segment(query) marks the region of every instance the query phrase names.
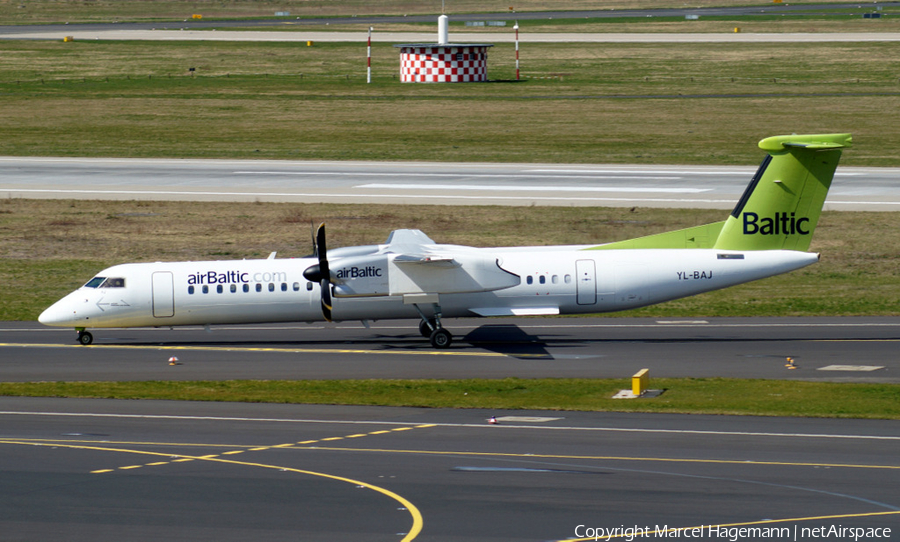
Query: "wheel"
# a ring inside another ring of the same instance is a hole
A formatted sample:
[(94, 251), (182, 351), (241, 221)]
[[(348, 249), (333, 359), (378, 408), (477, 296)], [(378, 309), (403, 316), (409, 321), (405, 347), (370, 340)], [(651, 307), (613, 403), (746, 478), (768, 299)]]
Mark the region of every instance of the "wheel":
[(90, 332), (82, 331), (78, 333), (77, 341), (81, 344), (86, 346), (92, 344), (93, 340), (93, 336)]
[(448, 348), (452, 341), (452, 334), (444, 328), (439, 328), (432, 332), (430, 336), (430, 341), (433, 347), (440, 349)]
[(434, 330), (437, 329), (436, 320), (430, 319), (427, 323), (423, 319), (419, 324), (419, 330), (421, 335), (426, 338), (430, 338)]

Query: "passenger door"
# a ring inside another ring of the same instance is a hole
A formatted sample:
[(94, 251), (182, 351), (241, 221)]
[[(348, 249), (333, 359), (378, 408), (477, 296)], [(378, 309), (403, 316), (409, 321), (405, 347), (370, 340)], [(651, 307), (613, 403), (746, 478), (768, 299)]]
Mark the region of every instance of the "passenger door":
[(174, 317), (174, 281), (172, 272), (154, 272), (152, 275), (152, 286), (153, 316), (159, 318)]

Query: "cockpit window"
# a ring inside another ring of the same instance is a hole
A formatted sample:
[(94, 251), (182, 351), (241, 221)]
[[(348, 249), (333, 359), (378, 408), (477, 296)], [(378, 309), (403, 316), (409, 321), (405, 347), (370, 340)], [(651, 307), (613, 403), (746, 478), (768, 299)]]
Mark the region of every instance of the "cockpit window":
[(102, 288), (125, 288), (125, 278), (108, 278), (99, 286)]
[(100, 286), (106, 279), (105, 277), (93, 277), (89, 282), (84, 285), (84, 287), (91, 288), (96, 288)]

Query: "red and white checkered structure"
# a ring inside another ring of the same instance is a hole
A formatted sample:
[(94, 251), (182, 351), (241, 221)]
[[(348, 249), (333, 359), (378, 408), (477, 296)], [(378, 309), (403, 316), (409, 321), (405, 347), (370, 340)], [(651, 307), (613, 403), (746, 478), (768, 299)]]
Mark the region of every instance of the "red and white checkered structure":
[(400, 48), (400, 82), (438, 83), (455, 82), (487, 82), (487, 49), (493, 46), (488, 44), (404, 44), (394, 46)]

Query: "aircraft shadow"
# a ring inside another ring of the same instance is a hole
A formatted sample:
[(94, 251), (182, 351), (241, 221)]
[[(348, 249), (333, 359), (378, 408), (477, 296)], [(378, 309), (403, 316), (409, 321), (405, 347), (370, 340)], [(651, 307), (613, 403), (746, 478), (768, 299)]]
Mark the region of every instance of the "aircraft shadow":
[(546, 348), (546, 339), (527, 333), (516, 325), (504, 324), (486, 324), (475, 329), (459, 340), (480, 348), (486, 350), (522, 359), (553, 359), (552, 355)]

